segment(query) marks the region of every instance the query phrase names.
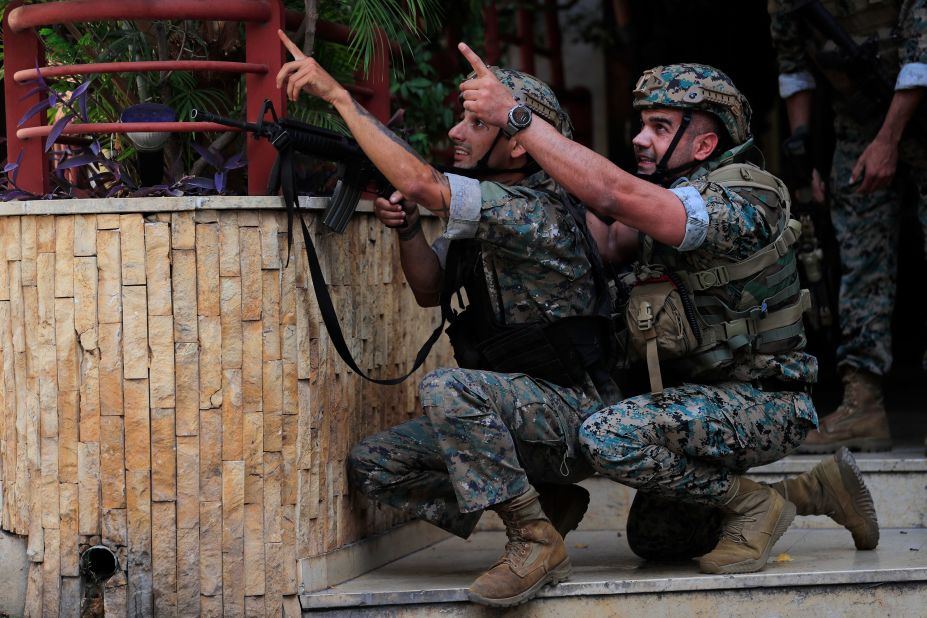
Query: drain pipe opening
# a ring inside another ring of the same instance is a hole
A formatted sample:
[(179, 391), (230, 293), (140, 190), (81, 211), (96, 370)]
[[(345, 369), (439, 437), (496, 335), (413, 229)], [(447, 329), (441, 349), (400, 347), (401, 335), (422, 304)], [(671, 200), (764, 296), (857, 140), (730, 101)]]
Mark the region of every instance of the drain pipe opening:
[(114, 575), (118, 568), (118, 560), (115, 554), (108, 547), (101, 545), (96, 545), (85, 550), (80, 557), (80, 570), (83, 575), (93, 581), (98, 582), (102, 582)]

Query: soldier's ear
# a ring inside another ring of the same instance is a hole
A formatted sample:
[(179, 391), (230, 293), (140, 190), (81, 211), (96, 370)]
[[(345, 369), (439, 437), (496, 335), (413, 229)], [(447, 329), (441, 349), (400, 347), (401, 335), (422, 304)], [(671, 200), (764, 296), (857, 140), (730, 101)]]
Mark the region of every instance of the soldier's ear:
[(523, 156), (527, 156), (527, 151), (519, 142), (516, 135), (516, 137), (509, 138), (510, 156), (513, 160)]
[(693, 151), (692, 156), (694, 160), (701, 161), (708, 159), (714, 152), (717, 147), (720, 140), (717, 134), (713, 131), (698, 134), (694, 139), (693, 144)]

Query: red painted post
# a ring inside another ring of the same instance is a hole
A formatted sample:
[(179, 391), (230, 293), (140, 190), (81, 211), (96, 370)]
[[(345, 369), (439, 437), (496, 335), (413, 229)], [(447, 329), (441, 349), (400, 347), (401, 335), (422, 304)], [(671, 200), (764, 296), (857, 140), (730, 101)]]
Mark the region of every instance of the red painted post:
[(565, 90), (565, 82), (561, 35), (558, 15), (557, 0), (545, 0), (545, 21), (548, 40), (548, 47), (551, 75), (550, 86), (557, 92)]
[(13, 0), (7, 7), (3, 20), (5, 83), (7, 142), (8, 161), (15, 161), (21, 152), (24, 152), (18, 176), (17, 183), (22, 189), (37, 194), (46, 194), (50, 188), (50, 178), (48, 166), (44, 151), (45, 139), (22, 140), (16, 136), (17, 128), (30, 127), (38, 127), (46, 124), (44, 113), (39, 113), (20, 127), (16, 125), (29, 109), (41, 100), (41, 94), (34, 94), (23, 100), (22, 96), (33, 86), (17, 84), (13, 77), (15, 71), (45, 65), (44, 49), (34, 31), (30, 29), (22, 32), (15, 32), (8, 23), (8, 18), (11, 11), (23, 4), (23, 0)]
[[(248, 121), (255, 122), (265, 99), (271, 99), (279, 116), (285, 116), (287, 103), (284, 89), (276, 89), (275, 79), (285, 60), (285, 51), (277, 35), (277, 29), (284, 30), (284, 12), (282, 0), (269, 0), (270, 15), (267, 21), (246, 23), (246, 62), (266, 64), (269, 70), (264, 74), (248, 74), (246, 78), (247, 105), (246, 112)], [(267, 184), (276, 154), (274, 147), (265, 140), (256, 140), (250, 133), (247, 138), (248, 178), (248, 195), (267, 195)]]
[(534, 24), (534, 13), (526, 8), (521, 7), (517, 9), (517, 25), (518, 35), (520, 42), (520, 70), (530, 74), (535, 74)]

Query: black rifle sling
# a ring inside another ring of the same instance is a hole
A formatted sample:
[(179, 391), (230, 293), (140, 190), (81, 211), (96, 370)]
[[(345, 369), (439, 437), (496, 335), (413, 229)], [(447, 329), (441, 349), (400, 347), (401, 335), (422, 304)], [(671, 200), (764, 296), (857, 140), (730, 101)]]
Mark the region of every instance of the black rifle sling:
[(421, 366), (435, 343), (442, 334), (445, 322), (445, 314), (443, 310), (441, 322), (422, 346), (417, 354), (412, 369), (401, 377), (382, 379), (372, 378), (359, 368), (352, 355), (344, 338), (340, 323), (324, 278), (317, 254), (301, 211), (296, 193), (291, 150), (282, 148), (279, 152), (280, 166), (280, 182), (287, 211), (288, 263), (292, 244), (292, 228), (294, 213), (298, 218), (301, 226), (314, 292), (321, 316), (334, 346), (342, 360), (356, 373), (365, 379), (378, 384), (393, 385), (401, 383)]

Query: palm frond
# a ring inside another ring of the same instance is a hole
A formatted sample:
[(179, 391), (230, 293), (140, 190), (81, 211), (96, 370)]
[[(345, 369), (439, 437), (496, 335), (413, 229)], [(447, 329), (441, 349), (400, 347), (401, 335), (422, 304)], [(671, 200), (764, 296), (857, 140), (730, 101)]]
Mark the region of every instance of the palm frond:
[[(388, 38), (397, 42), (403, 47), (410, 50), (413, 39), (425, 37), (430, 29), (437, 23), (443, 11), (441, 3), (436, 0), (356, 0), (351, 6), (349, 22), (353, 35), (349, 45), (354, 63), (362, 66), (365, 73), (369, 71), (370, 63), (376, 54), (385, 52), (381, 32)], [(397, 60), (389, 49), (392, 63)], [(423, 27), (419, 27), (420, 18), (424, 23)], [(399, 63), (404, 62), (400, 56)]]

